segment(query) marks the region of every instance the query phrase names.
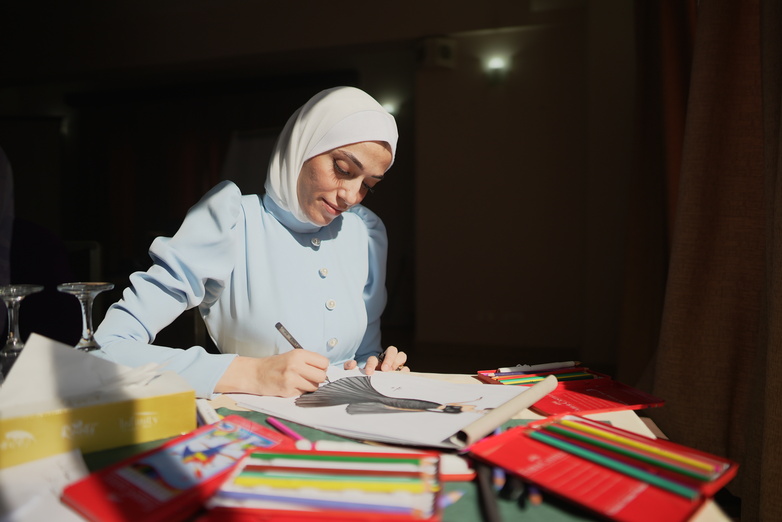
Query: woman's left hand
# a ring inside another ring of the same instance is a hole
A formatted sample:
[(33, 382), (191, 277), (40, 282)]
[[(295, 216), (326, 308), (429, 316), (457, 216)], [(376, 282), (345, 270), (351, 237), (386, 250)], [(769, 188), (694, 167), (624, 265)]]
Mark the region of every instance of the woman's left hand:
[[(364, 368), (367, 375), (371, 375), (375, 371), (400, 371), (409, 372), (410, 368), (404, 365), (407, 361), (407, 356), (405, 352), (399, 351), (395, 346), (390, 346), (379, 356), (370, 356)], [(344, 366), (345, 369), (353, 369), (357, 367), (356, 361), (347, 361)]]

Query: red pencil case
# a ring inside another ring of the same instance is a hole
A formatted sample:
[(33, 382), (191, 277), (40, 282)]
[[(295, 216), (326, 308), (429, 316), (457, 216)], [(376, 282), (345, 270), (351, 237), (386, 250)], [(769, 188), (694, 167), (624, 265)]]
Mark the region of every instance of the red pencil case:
[[(553, 374), (559, 378), (577, 373), (591, 376), (574, 380), (561, 379), (554, 391), (542, 398), (531, 407), (533, 411), (547, 416), (570, 413), (584, 414), (623, 410), (634, 410), (652, 407), (658, 407), (664, 404), (664, 400), (615, 380), (608, 375), (582, 367), (578, 367), (526, 375), (530, 377), (542, 377)], [(509, 380), (493, 376), (496, 370), (482, 370), (477, 373), (478, 380), (492, 384), (505, 384)]]
[(723, 487), (736, 475), (738, 464), (730, 460), (668, 441), (646, 437), (596, 421), (573, 415), (553, 417), (511, 429), (499, 435), (485, 438), (472, 446), (469, 451), (473, 457), (506, 470), (539, 487), (549, 494), (566, 499), (607, 518), (623, 522), (653, 522), (659, 520), (674, 522), (687, 520), (702, 503)]
[(98, 471), (63, 488), (62, 501), (88, 520), (106, 522), (128, 522), (142, 520), (146, 522), (174, 522), (186, 519), (198, 511), (247, 452), (261, 448), (268, 449), (294, 448), (293, 442), (288, 437), (237, 415), (230, 415), (221, 420), (170, 440), (157, 447)]

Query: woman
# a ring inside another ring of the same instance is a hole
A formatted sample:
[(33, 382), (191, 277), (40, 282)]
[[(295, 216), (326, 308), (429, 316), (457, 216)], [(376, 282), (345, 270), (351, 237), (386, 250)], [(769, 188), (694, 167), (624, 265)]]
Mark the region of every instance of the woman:
[[(373, 98), (357, 88), (339, 87), (318, 93), (291, 116), (277, 141), (268, 169), (264, 196), (243, 196), (232, 182), (222, 182), (189, 211), (179, 231), (171, 238), (156, 238), (149, 251), (154, 263), (148, 271), (133, 273), (121, 300), (111, 306), (95, 335), (102, 349), (96, 354), (131, 367), (156, 360), (187, 379), (201, 398), (216, 392), (236, 392), (289, 397), (315, 390), (325, 379), (329, 364), (341, 364), (348, 370), (363, 364), (367, 372), (405, 370), (406, 355), (391, 346), (380, 357), (380, 317), (386, 301), (385, 274), (387, 239), (381, 219), (359, 203), (383, 179), (394, 158), (397, 139), (396, 121)], [(201, 347), (178, 350), (152, 345), (155, 335), (184, 311), (197, 306), (221, 354), (209, 354)], [(293, 349), (274, 326), (280, 321), (306, 349)]]

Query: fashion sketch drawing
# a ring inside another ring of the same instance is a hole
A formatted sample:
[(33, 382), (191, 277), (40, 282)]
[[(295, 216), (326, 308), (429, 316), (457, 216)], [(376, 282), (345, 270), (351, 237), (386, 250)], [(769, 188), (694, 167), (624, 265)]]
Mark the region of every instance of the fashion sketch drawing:
[(324, 385), (314, 392), (306, 393), (295, 399), (296, 406), (308, 408), (340, 405), (347, 404), (346, 412), (353, 415), (364, 414), (414, 412), (430, 412), (456, 414), (466, 411), (474, 410), (474, 405), (462, 403), (455, 403), (443, 404), (436, 402), (410, 398), (389, 397), (377, 391), (372, 385), (370, 376), (363, 375), (352, 377), (344, 377)]

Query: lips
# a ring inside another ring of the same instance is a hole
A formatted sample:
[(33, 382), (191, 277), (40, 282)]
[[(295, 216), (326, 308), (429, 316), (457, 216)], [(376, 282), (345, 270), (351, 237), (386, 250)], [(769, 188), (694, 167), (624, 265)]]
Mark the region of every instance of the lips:
[(331, 214), (335, 215), (335, 216), (339, 215), (347, 209), (342, 209), (335, 206), (331, 204), (327, 201), (324, 199), (322, 200), (324, 203), (327, 211)]

